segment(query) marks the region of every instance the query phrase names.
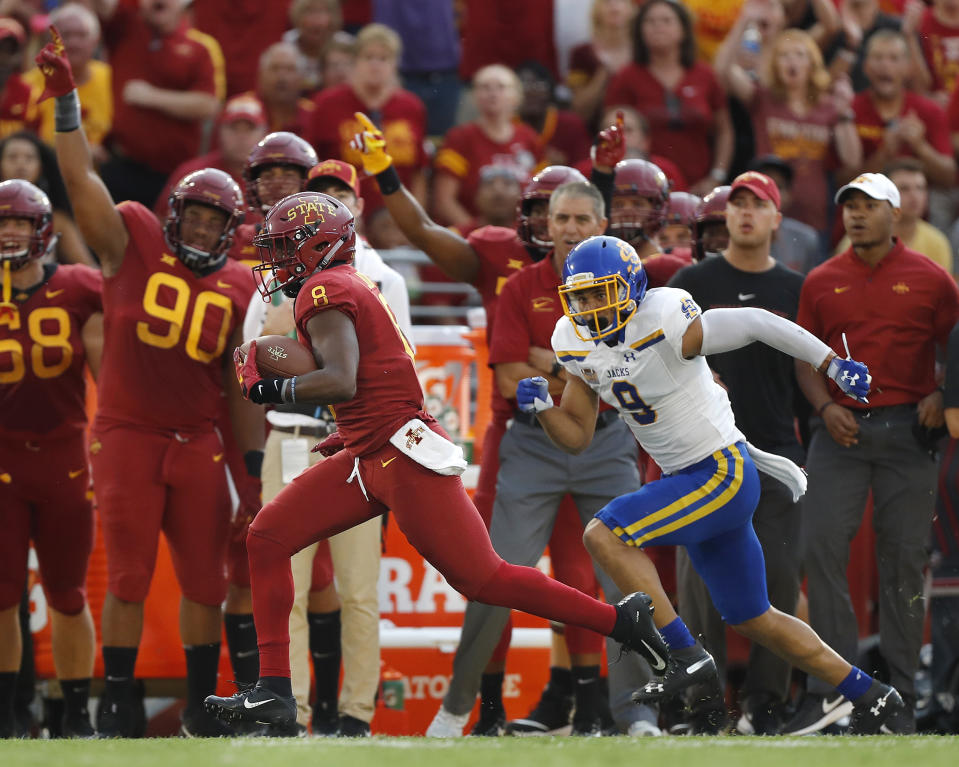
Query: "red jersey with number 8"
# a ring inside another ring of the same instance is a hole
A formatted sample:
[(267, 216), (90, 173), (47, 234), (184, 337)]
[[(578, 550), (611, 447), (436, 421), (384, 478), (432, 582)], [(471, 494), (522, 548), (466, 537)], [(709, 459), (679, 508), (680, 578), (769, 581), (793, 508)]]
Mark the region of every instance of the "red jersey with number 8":
[(235, 329), (241, 324), (255, 285), (250, 270), (229, 258), (219, 270), (200, 278), (171, 253), (160, 224), (150, 210), (136, 202), (123, 202), (117, 207), (130, 236), (118, 274), (104, 281), (104, 349), (102, 369), (98, 382), (99, 398), (97, 421), (103, 419), (186, 433), (211, 430), (219, 410), (224, 385), (223, 354), (233, 354), (229, 342)]
[(86, 424), (84, 367), (86, 358), (81, 331), (90, 316), (102, 310), (102, 276), (97, 270), (81, 265), (45, 266), (45, 280), (28, 294), (14, 291), (13, 299), (19, 311), (0, 322), (0, 424), (5, 440), (26, 440), (62, 438), (83, 430)]
[(344, 264), (316, 273), (305, 282), (297, 297), (294, 312), (299, 340), (309, 346), (313, 346), (306, 326), (310, 319), (320, 312), (334, 309), (343, 313), (353, 322), (359, 347), (359, 357), (355, 395), (351, 400), (333, 405), (337, 428), (352, 455), (361, 456), (380, 448), (399, 427), (422, 411), (424, 406), (422, 389), (415, 369), (413, 352), (382, 295), (373, 281)]

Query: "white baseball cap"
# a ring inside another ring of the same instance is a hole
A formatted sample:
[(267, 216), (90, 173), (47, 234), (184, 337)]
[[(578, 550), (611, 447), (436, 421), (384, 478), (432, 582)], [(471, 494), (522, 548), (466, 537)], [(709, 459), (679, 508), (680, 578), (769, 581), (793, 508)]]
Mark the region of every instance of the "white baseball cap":
[(835, 201), (838, 205), (847, 190), (859, 190), (873, 199), (887, 201), (895, 208), (901, 208), (900, 192), (893, 182), (886, 176), (880, 173), (865, 173), (858, 176), (851, 182), (840, 188), (835, 197)]

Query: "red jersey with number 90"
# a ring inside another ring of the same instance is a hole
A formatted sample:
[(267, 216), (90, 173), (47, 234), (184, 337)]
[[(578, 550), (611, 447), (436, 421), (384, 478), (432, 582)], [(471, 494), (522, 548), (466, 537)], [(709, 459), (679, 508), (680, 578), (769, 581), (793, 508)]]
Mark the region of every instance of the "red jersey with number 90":
[(102, 310), (102, 276), (97, 270), (82, 265), (52, 266), (45, 266), (45, 280), (28, 293), (14, 291), (13, 300), (19, 309), (16, 314), (0, 321), (0, 425), (4, 439), (29, 441), (39, 439), (62, 438), (83, 430), (86, 424), (84, 367), (86, 358), (81, 331), (90, 316)]
[(104, 281), (104, 348), (102, 368), (98, 382), (99, 400), (97, 418), (186, 433), (211, 430), (219, 410), (224, 381), (223, 355), (233, 353), (228, 343), (236, 327), (241, 324), (255, 285), (250, 270), (229, 258), (219, 270), (199, 278), (171, 253), (160, 225), (150, 210), (136, 202), (124, 202), (117, 206), (130, 236), (118, 274)]
[(342, 312), (353, 322), (359, 347), (359, 357), (355, 395), (351, 400), (333, 405), (337, 428), (344, 440), (346, 448), (355, 456), (362, 456), (381, 447), (399, 427), (423, 410), (424, 404), (422, 389), (415, 369), (413, 352), (382, 295), (373, 281), (344, 264), (316, 273), (305, 282), (297, 297), (294, 311), (299, 340), (309, 347), (313, 345), (306, 327), (310, 319), (318, 313), (332, 309)]

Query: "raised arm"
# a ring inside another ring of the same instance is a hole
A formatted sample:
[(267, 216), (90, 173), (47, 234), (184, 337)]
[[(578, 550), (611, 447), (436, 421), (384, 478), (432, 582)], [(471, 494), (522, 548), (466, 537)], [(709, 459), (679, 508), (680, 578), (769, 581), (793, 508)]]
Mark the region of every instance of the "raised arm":
[(365, 170), (376, 179), (387, 209), (401, 230), (414, 246), (420, 249), (451, 279), (472, 284), (478, 279), (480, 263), (477, 253), (464, 238), (432, 220), (411, 192), (403, 186), (392, 164), (392, 158), (385, 152), (385, 140), (382, 134), (364, 113), (356, 113), (356, 117), (365, 129), (353, 139), (353, 146), (360, 152)]
[(741, 11), (734, 25), (720, 46), (713, 62), (714, 71), (721, 84), (728, 93), (746, 105), (750, 104), (756, 92), (756, 82), (736, 59), (741, 48), (743, 33), (751, 22), (757, 21), (760, 10), (755, 2), (747, 2)]
[(69, 63), (65, 55), (62, 39), (55, 27), (50, 27), (52, 41), (39, 52), (36, 60), (45, 80), (45, 88), (40, 101), (52, 97), (56, 98), (55, 117), (55, 149), (76, 222), (85, 241), (96, 253), (100, 260), (104, 276), (111, 277), (119, 270), (127, 244), (129, 235), (108, 191), (94, 168), (90, 148), (80, 122), (80, 104)]

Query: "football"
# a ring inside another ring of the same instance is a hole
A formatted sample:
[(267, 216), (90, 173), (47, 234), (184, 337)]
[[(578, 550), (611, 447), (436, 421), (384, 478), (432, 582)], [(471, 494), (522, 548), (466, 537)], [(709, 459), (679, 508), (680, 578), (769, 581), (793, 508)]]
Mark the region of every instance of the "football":
[[(257, 367), (264, 377), (289, 378), (311, 372), (317, 368), (312, 351), (295, 339), (278, 335), (268, 335), (256, 339)], [(246, 342), (239, 348), (245, 360), (251, 342)]]

